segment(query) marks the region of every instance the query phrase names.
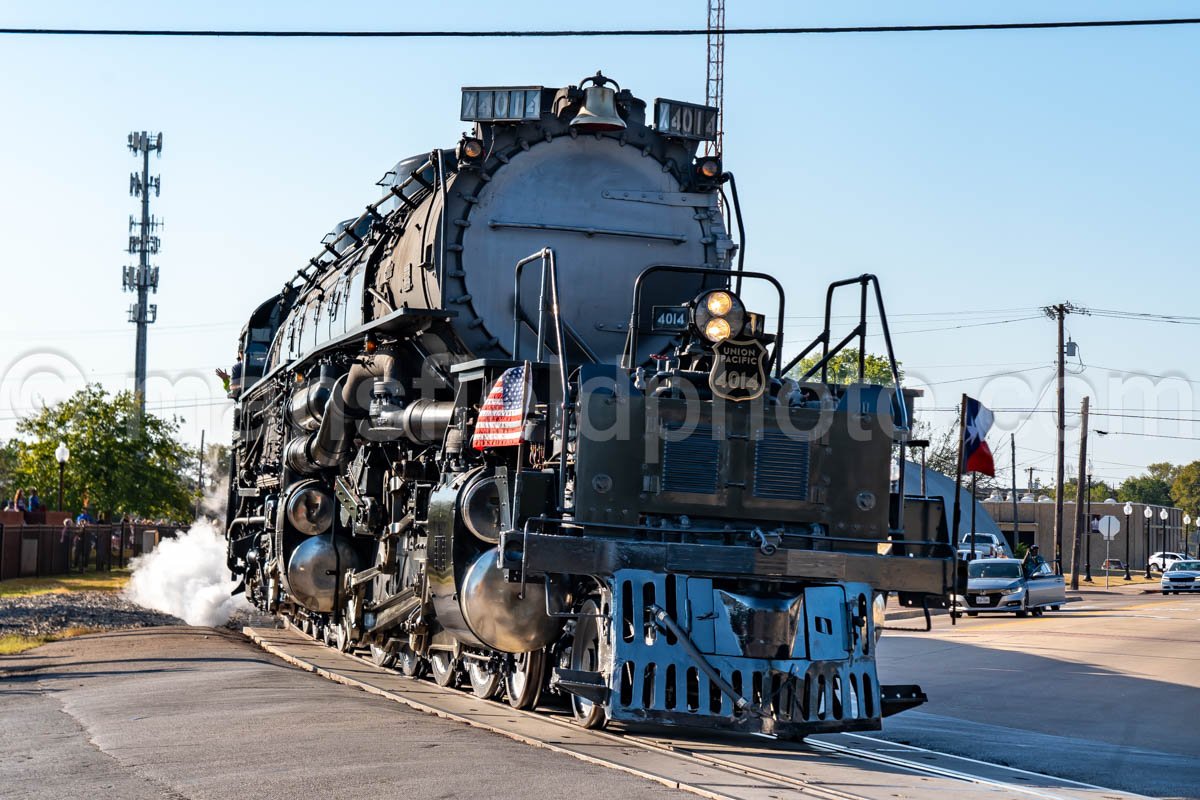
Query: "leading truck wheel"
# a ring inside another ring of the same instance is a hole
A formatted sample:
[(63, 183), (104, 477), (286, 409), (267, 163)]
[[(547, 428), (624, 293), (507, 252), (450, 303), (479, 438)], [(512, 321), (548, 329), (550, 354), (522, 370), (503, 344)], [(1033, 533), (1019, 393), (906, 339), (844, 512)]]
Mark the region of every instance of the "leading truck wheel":
[(432, 651), (429, 657), (430, 672), (436, 684), (443, 687), (453, 687), (457, 685), (458, 671), (458, 666), (452, 654), (448, 651)]
[[(581, 608), (575, 626), (574, 637), (571, 650), (571, 670), (594, 673), (599, 672), (601, 664), (602, 630), (599, 618), (599, 608), (593, 600), (587, 600)], [(576, 695), (572, 694), (571, 699), (572, 710), (577, 723), (585, 728), (594, 729), (602, 728), (607, 722), (607, 716), (603, 706)]]
[(483, 699), (491, 699), (497, 696), (500, 691), (502, 678), (500, 674), (490, 669), (487, 662), (472, 658), (467, 658), (465, 670), (473, 693)]
[(544, 650), (537, 650), (531, 652), (515, 655), (511, 668), (505, 678), (505, 688), (509, 705), (520, 710), (529, 710), (536, 706), (540, 697), (545, 676), (546, 654)]

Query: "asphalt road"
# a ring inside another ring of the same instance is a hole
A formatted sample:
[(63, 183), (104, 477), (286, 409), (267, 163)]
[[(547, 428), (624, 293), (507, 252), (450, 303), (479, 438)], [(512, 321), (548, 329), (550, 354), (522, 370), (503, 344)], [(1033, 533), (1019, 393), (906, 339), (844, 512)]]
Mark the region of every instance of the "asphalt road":
[[(115, 632), (59, 642), (18, 657), (0, 657), (0, 795), (9, 798), (115, 797), (188, 799), (245, 797), (290, 800), (300, 797), (547, 798), (590, 795), (647, 798), (676, 793), (652, 783), (414, 711), (284, 665), (232, 632), (180, 627)], [(880, 675), (889, 683), (919, 682), (932, 698), (926, 707), (888, 719), (883, 736), (910, 744), (1151, 795), (1200, 799), (1200, 597), (1092, 596), (1063, 613), (1038, 619), (992, 618), (964, 619), (955, 628), (942, 616), (931, 634), (887, 633), (880, 651)]]
[(12, 800), (102, 797), (126, 800), (197, 800), (252, 797), (258, 800), (296, 800), (300, 798), (465, 798), (552, 798), (595, 794), (626, 799), (678, 796), (677, 792), (651, 782), (415, 711), (285, 665), (233, 632), (181, 627), (114, 632), (58, 642), (19, 657), (0, 657), (0, 796)]
[(921, 708), (885, 720), (884, 737), (922, 747), (1155, 796), (1200, 798), (1200, 596), (1085, 593), (1062, 612), (1021, 620), (1009, 615), (962, 619), (952, 628), (947, 617), (935, 617), (933, 633), (886, 633), (878, 652), (880, 678), (885, 683), (920, 683), (931, 699)]

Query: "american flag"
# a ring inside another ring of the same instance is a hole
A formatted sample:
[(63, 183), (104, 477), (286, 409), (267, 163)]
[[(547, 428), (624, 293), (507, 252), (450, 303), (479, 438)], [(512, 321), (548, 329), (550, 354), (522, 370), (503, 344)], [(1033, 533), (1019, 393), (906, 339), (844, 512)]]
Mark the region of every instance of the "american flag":
[(471, 445), (478, 450), (494, 447), (519, 445), (523, 437), (525, 420), (533, 397), (530, 371), (527, 364), (506, 370), (494, 384), (480, 411)]

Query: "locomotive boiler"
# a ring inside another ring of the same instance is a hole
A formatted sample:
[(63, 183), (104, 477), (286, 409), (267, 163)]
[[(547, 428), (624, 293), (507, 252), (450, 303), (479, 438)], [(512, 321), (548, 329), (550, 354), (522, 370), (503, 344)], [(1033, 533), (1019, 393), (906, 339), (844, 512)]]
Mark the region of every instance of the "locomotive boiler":
[[(747, 270), (736, 184), (718, 156), (698, 152), (714, 135), (716, 108), (662, 99), (647, 103), (599, 73), (573, 86), (467, 87), (461, 94), (460, 118), (473, 126), (455, 146), (402, 160), (379, 181), (383, 196), (325, 238), (320, 252), (253, 313), (242, 332), (231, 391), (236, 404), (227, 538), (229, 565), (251, 602), (336, 647), (369, 653), (376, 663), (528, 709), (550, 699), (569, 703), (578, 722), (591, 728), (613, 720), (727, 728), (796, 737), (813, 732), (878, 728), (883, 716), (921, 701), (919, 688), (881, 686), (874, 659), (887, 592), (943, 596), (952, 585), (952, 552), (938, 501), (911, 497), (890, 476), (910, 426), (910, 394), (887, 386), (826, 383), (827, 362), (854, 338), (865, 344), (868, 300), (875, 302), (887, 333), (878, 281), (864, 275), (829, 287), (824, 328), (785, 364), (783, 288), (770, 274)], [(861, 293), (862, 317), (843, 339), (831, 331), (831, 297), (844, 289)], [(771, 307), (748, 309), (742, 296), (755, 283)], [(817, 358), (804, 375), (787, 374), (809, 354)]]

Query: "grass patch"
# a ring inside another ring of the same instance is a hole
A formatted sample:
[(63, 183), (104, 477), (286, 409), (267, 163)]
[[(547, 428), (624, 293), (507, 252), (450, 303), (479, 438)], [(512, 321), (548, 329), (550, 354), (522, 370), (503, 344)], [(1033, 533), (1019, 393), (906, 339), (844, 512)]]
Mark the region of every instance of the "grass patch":
[(80, 591), (109, 591), (114, 592), (122, 590), (128, 582), (130, 573), (128, 569), (114, 569), (110, 572), (94, 572), (38, 578), (26, 578), (12, 579), (0, 582), (0, 598), (6, 598), (50, 594), (63, 594)]
[(0, 635), (0, 655), (13, 655), (56, 641), (97, 632), (101, 629), (76, 626), (55, 634), (48, 635), (26, 636), (15, 634)]

